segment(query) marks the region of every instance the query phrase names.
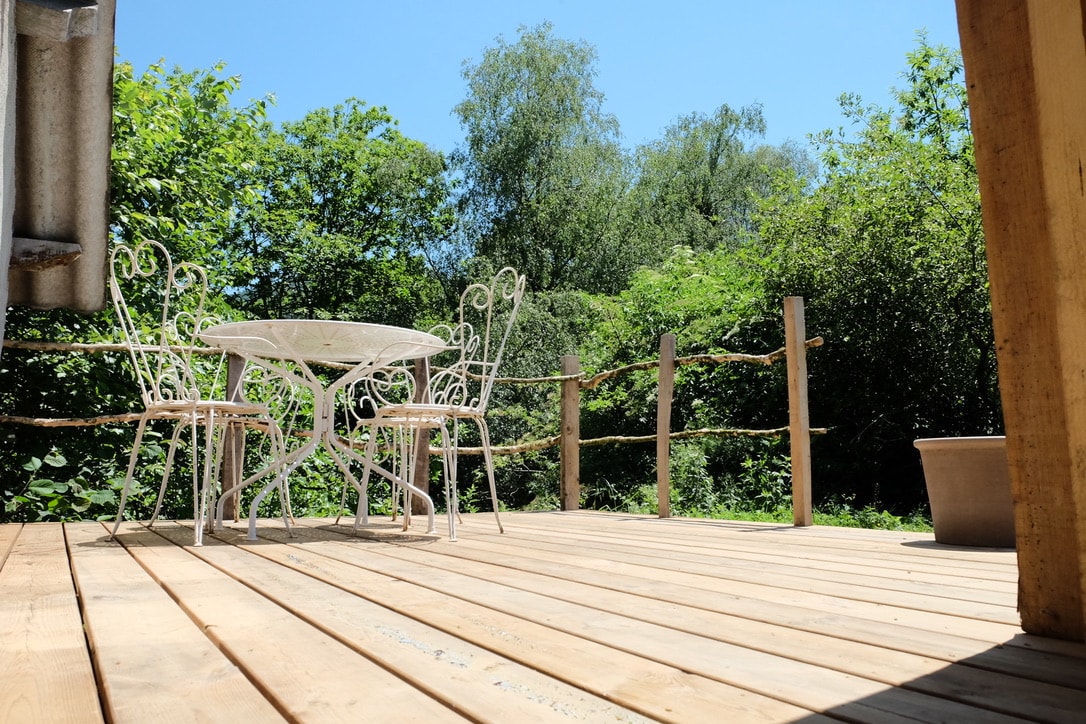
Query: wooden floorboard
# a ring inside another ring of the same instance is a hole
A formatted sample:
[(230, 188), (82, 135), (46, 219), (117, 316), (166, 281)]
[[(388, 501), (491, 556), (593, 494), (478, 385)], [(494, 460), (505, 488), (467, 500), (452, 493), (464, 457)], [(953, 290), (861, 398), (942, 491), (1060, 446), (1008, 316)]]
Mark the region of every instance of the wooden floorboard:
[[(67, 524), (73, 569), (82, 600), (84, 621), (102, 683), (103, 704), (113, 722), (165, 721), (182, 715), (191, 720), (273, 721), (281, 718), (267, 700), (218, 649), (212, 640), (197, 626), (155, 578), (142, 567), (139, 559), (117, 543), (103, 540), (103, 527), (97, 523)], [(138, 533), (127, 536), (130, 546), (137, 544)]]
[(10, 538), (10, 548), (0, 571), (0, 722), (101, 722), (103, 718), (68, 561), (63, 529), (60, 523), (24, 526), (0, 526), (0, 530), (10, 529), (18, 534)]
[(0, 720), (7, 721), (413, 721), (923, 721), (928, 722), (1081, 721), (1086, 708), (1086, 646), (1023, 634), (1016, 614), (1016, 558), (1013, 551), (940, 546), (924, 534), (637, 516), (594, 512), (504, 514), (506, 534), (498, 534), (492, 514), (465, 515), (456, 543), (422, 531), (420, 518), (408, 532), (384, 518), (356, 534), (331, 520), (300, 520), (289, 536), (280, 521), (259, 521), (260, 541), (246, 541), (244, 524), (230, 526), (193, 548), (191, 523), (126, 524), (115, 542), (98, 523), (0, 525)]

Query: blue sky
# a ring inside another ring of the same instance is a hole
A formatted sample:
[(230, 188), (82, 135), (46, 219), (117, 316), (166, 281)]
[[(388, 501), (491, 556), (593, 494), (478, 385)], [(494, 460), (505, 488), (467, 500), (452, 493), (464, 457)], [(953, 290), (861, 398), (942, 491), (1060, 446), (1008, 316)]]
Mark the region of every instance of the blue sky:
[(916, 47), (916, 31), (926, 29), (930, 43), (959, 47), (954, 0), (652, 0), (549, 0), (543, 3), (530, 0), (411, 0), (375, 2), (367, 0), (187, 0), (181, 3), (158, 0), (118, 0), (115, 39), (120, 59), (131, 61), (138, 72), (160, 59), (189, 71), (225, 61), (227, 74), (242, 76), (238, 101), (274, 93), (277, 103), (269, 117), (277, 122), (302, 119), (306, 112), (357, 97), (370, 104), (387, 106), (404, 134), (447, 152), (464, 138), (452, 108), (464, 98), (463, 61), (477, 61), (498, 36), (515, 43), (519, 27), (550, 21), (558, 38), (586, 41), (598, 51), (596, 87), (606, 96), (604, 110), (618, 117), (626, 146), (657, 140), (678, 117), (694, 112), (710, 114), (724, 102), (734, 108), (761, 103), (768, 127), (765, 141), (776, 144), (789, 139), (805, 144), (806, 134), (845, 125), (836, 99), (844, 92), (857, 93), (868, 103), (890, 105), (890, 88), (902, 86), (907, 53)]

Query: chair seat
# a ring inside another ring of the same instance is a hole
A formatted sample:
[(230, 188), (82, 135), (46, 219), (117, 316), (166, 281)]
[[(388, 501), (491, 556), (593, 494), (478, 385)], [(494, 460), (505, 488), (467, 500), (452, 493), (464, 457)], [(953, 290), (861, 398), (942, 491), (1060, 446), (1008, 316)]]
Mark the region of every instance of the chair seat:
[(187, 401), (165, 401), (149, 405), (147, 409), (157, 414), (181, 416), (213, 413), (225, 416), (236, 416), (265, 415), (269, 414), (269, 408), (264, 404), (233, 401), (209, 400)]
[(481, 412), (476, 407), (447, 405), (424, 403), (402, 403), (382, 408), (381, 415), (373, 420), (384, 423), (390, 418), (399, 418), (434, 426), (439, 425), (442, 419), (453, 417), (466, 417), (481, 416)]

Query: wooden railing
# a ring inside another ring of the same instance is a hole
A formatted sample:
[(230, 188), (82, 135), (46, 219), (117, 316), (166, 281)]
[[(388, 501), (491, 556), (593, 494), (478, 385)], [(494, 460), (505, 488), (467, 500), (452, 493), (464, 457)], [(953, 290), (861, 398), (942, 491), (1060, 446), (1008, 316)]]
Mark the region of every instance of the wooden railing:
[[(784, 301), (785, 345), (772, 353), (756, 355), (738, 353), (676, 357), (676, 337), (668, 333), (661, 337), (659, 359), (635, 363), (585, 377), (575, 355), (561, 358), (561, 375), (545, 378), (499, 378), (496, 382), (506, 384), (560, 384), (560, 434), (549, 438), (513, 445), (492, 447), (494, 455), (518, 454), (558, 446), (560, 459), (560, 508), (567, 511), (579, 508), (580, 447), (656, 442), (658, 515), (670, 517), (670, 441), (705, 436), (789, 437), (792, 475), (793, 523), (799, 527), (812, 524), (810, 435), (826, 431), (810, 427), (808, 416), (806, 350), (823, 344), (820, 337), (806, 340), (803, 298), (791, 296)], [(771, 365), (784, 360), (787, 364), (789, 409), (787, 426), (770, 429), (707, 429), (670, 431), (675, 369), (683, 365), (698, 364), (745, 363)], [(659, 370), (656, 434), (641, 436), (613, 436), (591, 439), (580, 439), (580, 391), (594, 389), (606, 380), (637, 371)], [(139, 419), (139, 413), (123, 413), (84, 418), (36, 418), (0, 415), (0, 423), (55, 427), (127, 423)], [(125, 345), (3, 341), (6, 348), (90, 353), (127, 352)], [(239, 441), (227, 442), (223, 476), (227, 486), (240, 472), (244, 452)], [(432, 452), (423, 446), (415, 463), (416, 479), (424, 479)], [(231, 360), (231, 375), (241, 374), (242, 360)], [(461, 454), (482, 454), (481, 448), (460, 448)], [(222, 351), (209, 348), (200, 351), (217, 354)]]
[[(766, 355), (730, 354), (675, 357), (676, 339), (671, 333), (661, 336), (659, 359), (630, 365), (584, 378), (577, 356), (564, 356), (561, 361), (561, 376), (555, 379), (561, 386), (559, 435), (545, 440), (493, 448), (494, 454), (509, 454), (541, 449), (557, 445), (560, 452), (560, 482), (559, 503), (562, 510), (578, 509), (580, 496), (579, 473), (580, 448), (593, 445), (656, 442), (658, 516), (670, 518), (670, 445), (672, 440), (704, 436), (745, 436), (778, 437), (788, 434), (791, 450), (793, 521), (796, 526), (812, 525), (812, 509), (810, 435), (826, 431), (810, 427), (808, 411), (806, 349), (822, 345), (821, 337), (806, 340), (803, 298), (790, 296), (784, 302), (785, 346)], [(671, 431), (671, 412), (673, 397), (675, 368), (686, 364), (739, 362), (771, 365), (784, 359), (787, 363), (789, 410), (788, 426), (765, 430), (733, 429), (710, 429)], [(658, 368), (658, 390), (656, 434), (643, 436), (614, 436), (585, 440), (580, 438), (580, 390), (593, 389), (605, 380), (627, 373)], [(482, 453), (480, 449), (461, 449), (465, 454)], [(502, 383), (539, 381), (503, 379)]]

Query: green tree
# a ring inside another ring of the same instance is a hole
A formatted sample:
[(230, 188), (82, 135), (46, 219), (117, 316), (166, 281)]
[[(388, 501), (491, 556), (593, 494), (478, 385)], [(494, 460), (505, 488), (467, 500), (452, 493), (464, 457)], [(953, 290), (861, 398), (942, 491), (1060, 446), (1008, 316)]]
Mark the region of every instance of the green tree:
[(386, 109), (351, 99), (344, 104), (311, 112), (300, 122), (283, 123), (281, 131), (266, 127), (255, 157), (255, 172), (262, 188), (259, 202), (247, 208), (230, 236), (231, 258), (236, 271), (232, 297), (234, 304), (252, 314), (273, 317), (332, 317), (411, 325), (417, 315), (444, 303), (443, 291), (427, 268), (427, 254), (439, 254), (454, 228), (455, 216), (447, 199), (451, 188), (442, 154), (402, 135)]
[(800, 295), (807, 299), (807, 329), (826, 338), (826, 345), (810, 356), (812, 422), (832, 430), (815, 448), (816, 485), (824, 493), (854, 494), (859, 501), (914, 506), (923, 500), (923, 478), (912, 440), (922, 436), (994, 433), (1001, 425), (977, 180), (960, 55), (944, 47), (930, 47), (921, 34), (917, 49), (908, 56), (907, 87), (896, 92), (897, 112), (863, 106), (858, 97), (842, 97), (842, 109), (858, 128), (854, 139), (825, 132), (817, 139), (824, 176), (814, 194), (789, 185), (765, 205), (761, 229), (767, 252), (767, 303), (776, 306), (784, 295)]
[(777, 147), (753, 144), (765, 133), (765, 123), (760, 106), (750, 106), (735, 110), (724, 104), (710, 118), (696, 112), (680, 118), (665, 130), (664, 138), (637, 149), (637, 181), (630, 194), (628, 211), (624, 220), (629, 230), (625, 236), (640, 239), (639, 247), (663, 255), (674, 245), (681, 244), (699, 250), (737, 247), (754, 232), (753, 219), (759, 200), (771, 194), (774, 175), (787, 170), (806, 178), (813, 176), (813, 166), (804, 151), (792, 144)]
[(175, 254), (206, 266), (214, 277), (223, 260), (223, 243), (238, 211), (257, 201), (252, 160), (261, 141), (259, 130), (265, 118), (268, 98), (235, 106), (232, 96), (240, 86), (240, 77), (221, 75), (225, 67), (221, 62), (210, 70), (184, 71), (178, 67), (167, 73), (161, 63), (152, 65), (137, 78), (130, 62), (119, 62), (114, 69), (113, 133), (111, 157), (111, 229), (114, 239), (130, 243), (151, 237), (162, 242)]
[(518, 42), (509, 44), (499, 37), (496, 46), (486, 50), (480, 63), (466, 64), (462, 74), (468, 85), (468, 98), (454, 108), (466, 133), (465, 145), (453, 156), (465, 182), (460, 206), (475, 241), (475, 254), (487, 257), (497, 266), (512, 265), (527, 276), (529, 287), (538, 290), (579, 288), (597, 292), (618, 292), (639, 260), (636, 252), (624, 244), (616, 232), (616, 215), (627, 186), (626, 158), (620, 144), (617, 120), (602, 111), (603, 95), (594, 86), (596, 51), (587, 44), (554, 38), (550, 23), (531, 28), (521, 28)]

